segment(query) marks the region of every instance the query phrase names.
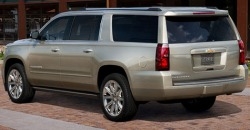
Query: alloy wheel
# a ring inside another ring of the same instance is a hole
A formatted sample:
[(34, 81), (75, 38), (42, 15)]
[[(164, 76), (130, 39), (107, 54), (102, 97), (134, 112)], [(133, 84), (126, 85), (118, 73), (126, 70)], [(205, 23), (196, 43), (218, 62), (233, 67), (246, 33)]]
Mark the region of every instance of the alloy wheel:
[(105, 85), (103, 89), (103, 104), (106, 111), (109, 115), (114, 116), (118, 116), (121, 112), (123, 108), (124, 104), (124, 98), (122, 89), (119, 84), (115, 81), (113, 80), (109, 80)]
[(8, 76), (8, 89), (11, 96), (12, 97), (15, 99), (21, 98), (19, 97), (22, 95), (23, 89), (23, 84), (22, 77), (19, 71), (15, 69), (11, 70)]

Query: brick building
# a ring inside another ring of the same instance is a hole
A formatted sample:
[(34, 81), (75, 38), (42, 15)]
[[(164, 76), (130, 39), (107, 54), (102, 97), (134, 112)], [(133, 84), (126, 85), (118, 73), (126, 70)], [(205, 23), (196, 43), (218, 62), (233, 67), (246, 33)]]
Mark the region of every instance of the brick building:
[[(70, 10), (80, 10), (87, 7), (134, 7), (157, 6), (209, 6), (216, 7), (220, 9), (228, 10), (231, 16), (235, 22), (239, 31), (244, 42), (250, 44), (250, 41), (248, 38), (249, 34), (249, 24), (250, 18), (248, 15), (249, 11), (248, 8), (250, 4), (247, 0), (185, 0), (0, 0), (0, 42), (4, 43), (15, 40), (25, 38), (28, 36), (31, 31), (39, 29), (52, 17), (58, 13)], [(250, 50), (250, 45), (249, 45), (247, 50)]]

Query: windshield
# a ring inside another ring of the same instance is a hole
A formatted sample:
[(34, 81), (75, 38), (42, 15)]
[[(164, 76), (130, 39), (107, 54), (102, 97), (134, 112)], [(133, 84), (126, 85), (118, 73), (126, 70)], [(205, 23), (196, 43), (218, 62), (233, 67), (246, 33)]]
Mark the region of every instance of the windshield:
[(204, 17), (206, 16), (202, 17), (166, 17), (167, 24), (168, 40), (169, 43), (189, 43), (204, 42), (219, 41), (223, 41), (236, 40), (237, 38), (235, 33), (231, 25), (227, 16)]

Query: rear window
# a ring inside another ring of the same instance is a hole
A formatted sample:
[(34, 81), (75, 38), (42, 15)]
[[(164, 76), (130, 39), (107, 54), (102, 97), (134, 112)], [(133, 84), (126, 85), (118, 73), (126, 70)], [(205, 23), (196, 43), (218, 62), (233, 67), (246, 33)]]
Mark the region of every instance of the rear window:
[(114, 41), (127, 42), (134, 42), (153, 43), (157, 43), (157, 39), (158, 21), (158, 17), (156, 16), (151, 16), (131, 15), (115, 15), (114, 14), (112, 23), (113, 35), (113, 39)]
[(236, 35), (231, 25), (227, 16), (218, 16), (216, 17), (166, 17), (167, 24), (168, 40), (169, 43), (188, 43), (205, 42), (218, 41), (222, 41), (237, 40)]

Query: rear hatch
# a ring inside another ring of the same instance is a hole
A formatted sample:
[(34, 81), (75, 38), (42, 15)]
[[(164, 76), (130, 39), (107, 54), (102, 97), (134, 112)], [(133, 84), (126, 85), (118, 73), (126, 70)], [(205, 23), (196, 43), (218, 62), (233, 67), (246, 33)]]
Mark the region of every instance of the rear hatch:
[(201, 15), (197, 16), (193, 16), (189, 17), (185, 16), (166, 16), (167, 29), (168, 35), (168, 40), (170, 52), (170, 70), (173, 75), (172, 77), (175, 84), (194, 81), (194, 83), (201, 82), (213, 81), (222, 79), (235, 79), (239, 74), (239, 43), (242, 42), (237, 39), (238, 34), (236, 30), (235, 32), (235, 27), (231, 21), (230, 17), (227, 15)]

